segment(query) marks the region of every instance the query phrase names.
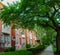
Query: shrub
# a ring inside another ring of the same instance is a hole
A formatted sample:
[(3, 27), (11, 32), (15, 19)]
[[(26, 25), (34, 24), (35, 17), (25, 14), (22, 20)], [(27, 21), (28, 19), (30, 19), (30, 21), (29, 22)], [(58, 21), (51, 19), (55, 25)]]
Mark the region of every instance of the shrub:
[(15, 51), (15, 47), (13, 45), (10, 49), (10, 51)]
[(29, 51), (35, 52), (36, 51), (41, 51), (46, 47), (42, 45), (39, 45), (39, 46), (32, 48), (26, 49)]
[(15, 51), (15, 47), (13, 46), (8, 48), (7, 49), (6, 47), (5, 52), (14, 51)]
[(53, 52), (56, 52), (57, 50), (57, 48), (55, 47), (53, 47)]
[(7, 48), (3, 51), (5, 52), (9, 52), (10, 50), (10, 48)]
[(52, 48), (54, 53), (57, 52), (57, 49), (55, 45), (53, 43), (53, 47)]
[(30, 48), (31, 46), (31, 44), (26, 44), (26, 48)]

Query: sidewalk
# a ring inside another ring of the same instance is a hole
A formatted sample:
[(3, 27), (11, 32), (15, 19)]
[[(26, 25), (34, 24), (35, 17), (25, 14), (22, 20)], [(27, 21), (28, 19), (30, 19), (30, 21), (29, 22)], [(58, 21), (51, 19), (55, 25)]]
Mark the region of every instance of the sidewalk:
[(48, 46), (41, 54), (38, 55), (54, 55), (52, 48), (52, 45)]

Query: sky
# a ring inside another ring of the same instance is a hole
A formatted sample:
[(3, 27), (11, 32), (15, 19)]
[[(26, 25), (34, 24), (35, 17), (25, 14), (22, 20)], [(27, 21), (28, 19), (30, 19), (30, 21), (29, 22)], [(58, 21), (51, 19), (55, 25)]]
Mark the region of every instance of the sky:
[(5, 0), (1, 2), (6, 5), (7, 5), (7, 1), (9, 3), (12, 3), (20, 0)]

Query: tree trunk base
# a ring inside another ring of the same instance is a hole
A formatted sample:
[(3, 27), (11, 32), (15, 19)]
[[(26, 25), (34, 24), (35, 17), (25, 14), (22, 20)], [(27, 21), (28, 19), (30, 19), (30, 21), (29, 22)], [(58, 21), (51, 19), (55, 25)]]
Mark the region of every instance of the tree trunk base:
[(56, 51), (55, 55), (60, 55), (60, 31), (57, 31), (56, 43), (57, 53)]

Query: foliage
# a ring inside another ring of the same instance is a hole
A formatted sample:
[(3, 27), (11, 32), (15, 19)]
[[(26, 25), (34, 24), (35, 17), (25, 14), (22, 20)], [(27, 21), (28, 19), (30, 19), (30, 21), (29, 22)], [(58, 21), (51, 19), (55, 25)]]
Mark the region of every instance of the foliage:
[(56, 46), (55, 41), (52, 46), (53, 52), (56, 53), (57, 51), (57, 50)]
[(39, 38), (40, 42), (40, 44), (49, 45), (54, 43), (56, 39), (56, 32), (54, 30), (50, 28), (45, 28), (47, 27), (44, 28), (40, 26), (39, 28), (39, 26), (35, 26), (35, 29), (34, 29), (38, 38)]
[(18, 50), (20, 51), (8, 52), (0, 53), (0, 55), (32, 55), (32, 53), (28, 51), (24, 50)]
[(53, 52), (56, 53), (57, 49), (57, 48), (53, 46)]
[(35, 25), (35, 28), (34, 29), (36, 33), (36, 37), (37, 37), (39, 41), (40, 39), (40, 44), (42, 44), (42, 37), (43, 37), (47, 36), (45, 35), (46, 31), (43, 27)]
[[(60, 16), (59, 13), (60, 6), (59, 3), (60, 5), (60, 0), (36, 0), (38, 1), (34, 0), (21, 0), (21, 2), (14, 3), (12, 4), (8, 4), (8, 6), (4, 6), (3, 9), (3, 11), (2, 11), (0, 16), (1, 18), (4, 22), (4, 23), (9, 24), (11, 24), (11, 22), (15, 24), (13, 25), (17, 25), (18, 28), (19, 26), (25, 28), (34, 28), (36, 23), (38, 26), (42, 26), (41, 25), (45, 27), (50, 27), (54, 29), (55, 31), (58, 25), (59, 26), (60, 26), (59, 19), (60, 21), (59, 16)], [(56, 13), (57, 13), (57, 14), (56, 15)]]
[(37, 37), (41, 37), (45, 35), (44, 34), (46, 31), (43, 27), (35, 25), (35, 28), (34, 29), (36, 33)]
[(26, 48), (30, 48), (31, 46), (31, 44), (26, 44)]
[(47, 45), (54, 44), (56, 40), (56, 32), (52, 29), (48, 29), (47, 27), (46, 31), (46, 35), (45, 36), (40, 39), (42, 39), (42, 43), (45, 45)]
[(27, 49), (29, 51), (35, 52), (44, 50), (45, 48), (45, 46), (41, 45), (37, 45), (39, 46)]
[(5, 51), (6, 52), (15, 51), (15, 47), (11, 46), (13, 47), (6, 48)]

